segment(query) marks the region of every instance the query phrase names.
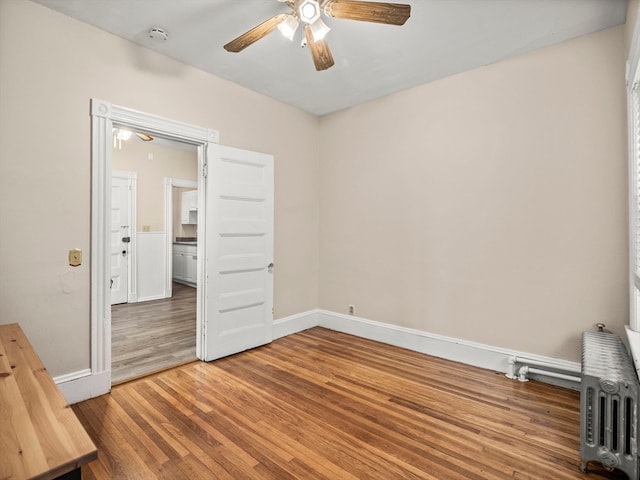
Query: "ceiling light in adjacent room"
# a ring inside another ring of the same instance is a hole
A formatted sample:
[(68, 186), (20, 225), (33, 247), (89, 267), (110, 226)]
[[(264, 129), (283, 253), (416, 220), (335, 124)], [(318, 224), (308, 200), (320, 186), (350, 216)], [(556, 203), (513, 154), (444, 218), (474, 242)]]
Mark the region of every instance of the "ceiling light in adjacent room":
[(112, 147), (122, 149), (122, 140), (126, 141), (130, 139), (133, 133), (133, 132), (119, 128), (113, 128), (113, 139), (114, 145)]
[(128, 130), (121, 129), (117, 129), (116, 134), (117, 139), (120, 140), (125, 140), (125, 141), (130, 139), (132, 135), (132, 132)]

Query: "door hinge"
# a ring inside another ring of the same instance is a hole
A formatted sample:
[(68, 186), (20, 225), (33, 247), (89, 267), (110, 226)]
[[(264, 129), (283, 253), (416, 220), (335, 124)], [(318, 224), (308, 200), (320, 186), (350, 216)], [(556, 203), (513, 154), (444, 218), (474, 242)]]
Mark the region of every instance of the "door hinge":
[(203, 164), (203, 177), (206, 178), (208, 173), (208, 162), (205, 160)]

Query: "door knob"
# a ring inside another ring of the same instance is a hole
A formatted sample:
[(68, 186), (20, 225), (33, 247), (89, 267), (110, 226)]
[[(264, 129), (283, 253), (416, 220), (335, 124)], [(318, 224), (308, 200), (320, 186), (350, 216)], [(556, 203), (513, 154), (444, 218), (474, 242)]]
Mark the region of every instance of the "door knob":
[(125, 256), (126, 256), (127, 252), (126, 250), (122, 250), (122, 255)]
[(269, 273), (272, 273), (273, 272), (274, 264), (273, 262), (269, 264), (267, 268)]

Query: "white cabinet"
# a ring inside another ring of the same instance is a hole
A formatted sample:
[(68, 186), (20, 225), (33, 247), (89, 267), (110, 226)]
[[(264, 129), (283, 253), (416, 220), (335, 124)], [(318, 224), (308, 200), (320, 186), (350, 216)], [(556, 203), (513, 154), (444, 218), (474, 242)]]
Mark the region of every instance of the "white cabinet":
[(173, 281), (191, 286), (196, 286), (197, 282), (197, 245), (174, 244), (173, 249)]
[(192, 190), (191, 191), (183, 192), (181, 200), (181, 224), (197, 224), (198, 202), (198, 190)]

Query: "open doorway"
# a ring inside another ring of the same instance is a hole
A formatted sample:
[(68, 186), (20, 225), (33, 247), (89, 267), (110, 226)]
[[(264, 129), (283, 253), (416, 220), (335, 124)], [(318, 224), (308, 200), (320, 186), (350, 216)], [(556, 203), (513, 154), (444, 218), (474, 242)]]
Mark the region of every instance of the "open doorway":
[(113, 128), (124, 128), (192, 145), (196, 148), (198, 161), (198, 220), (196, 320), (196, 355), (199, 360), (209, 361), (269, 343), (272, 339), (273, 315), (273, 240), (274, 160), (271, 155), (218, 145), (219, 135), (216, 131), (111, 104), (97, 99), (91, 99), (92, 158), (91, 247), (91, 373), (85, 384), (91, 396), (101, 395), (111, 390), (111, 346), (110, 263), (112, 155)]
[(111, 383), (116, 384), (196, 360), (197, 249), (198, 173), (198, 154), (195, 146), (136, 131), (130, 133), (123, 128), (114, 128), (114, 144), (112, 153), (111, 240)]

